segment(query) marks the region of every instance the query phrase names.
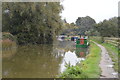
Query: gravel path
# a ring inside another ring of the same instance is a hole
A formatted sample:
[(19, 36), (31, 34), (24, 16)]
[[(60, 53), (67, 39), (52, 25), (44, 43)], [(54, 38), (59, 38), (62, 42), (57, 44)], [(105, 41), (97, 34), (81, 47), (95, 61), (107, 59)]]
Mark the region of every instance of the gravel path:
[(113, 67), (113, 63), (112, 60), (108, 54), (107, 50), (105, 49), (106, 48), (101, 45), (95, 42), (93, 43), (98, 44), (96, 45), (100, 47), (102, 52), (101, 53), (101, 60), (99, 65), (101, 69), (102, 73), (101, 71), (101, 75), (100, 78), (118, 78), (118, 73), (114, 71)]

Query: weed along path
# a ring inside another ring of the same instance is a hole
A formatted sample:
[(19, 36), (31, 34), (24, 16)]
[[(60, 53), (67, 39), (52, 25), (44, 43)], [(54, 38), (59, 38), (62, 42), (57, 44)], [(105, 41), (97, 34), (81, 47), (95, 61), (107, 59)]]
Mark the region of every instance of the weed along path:
[(115, 70), (113, 68), (113, 64), (112, 60), (108, 54), (107, 50), (106, 49), (106, 48), (99, 44), (95, 42), (94, 43), (101, 48), (101, 60), (99, 65), (101, 69), (102, 72), (101, 73), (100, 78), (118, 78), (117, 72), (115, 72)]

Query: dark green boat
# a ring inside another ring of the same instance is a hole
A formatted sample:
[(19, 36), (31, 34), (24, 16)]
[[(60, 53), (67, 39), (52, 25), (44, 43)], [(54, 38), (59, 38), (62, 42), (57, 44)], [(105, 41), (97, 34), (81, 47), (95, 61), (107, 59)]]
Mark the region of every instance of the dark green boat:
[(87, 48), (89, 46), (89, 42), (87, 38), (81, 38), (77, 40), (76, 41), (76, 48)]

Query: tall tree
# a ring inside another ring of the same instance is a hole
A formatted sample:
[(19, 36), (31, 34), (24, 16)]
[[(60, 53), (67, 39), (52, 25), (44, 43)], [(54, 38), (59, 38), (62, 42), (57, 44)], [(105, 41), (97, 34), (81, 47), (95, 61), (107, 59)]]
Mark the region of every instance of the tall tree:
[(84, 17), (78, 17), (78, 19), (76, 21), (76, 26), (79, 26), (80, 32), (79, 33), (83, 35), (84, 35), (86, 31), (88, 31), (92, 28), (94, 27), (92, 26), (96, 23), (95, 20), (88, 16)]
[(99, 32), (101, 36), (106, 37), (118, 37), (118, 18), (116, 17), (114, 17), (108, 20), (104, 20), (104, 21), (99, 23), (95, 25), (95, 29)]
[(18, 41), (19, 44), (34, 43), (52, 43), (55, 36), (55, 35), (59, 34), (60, 29), (61, 31), (62, 25), (61, 16), (59, 14), (61, 13), (62, 9), (62, 7), (59, 2), (27, 2), (14, 2), (8, 3), (6, 2), (2, 4), (3, 8), (3, 26), (3, 31), (7, 31), (11, 33), (17, 37)]

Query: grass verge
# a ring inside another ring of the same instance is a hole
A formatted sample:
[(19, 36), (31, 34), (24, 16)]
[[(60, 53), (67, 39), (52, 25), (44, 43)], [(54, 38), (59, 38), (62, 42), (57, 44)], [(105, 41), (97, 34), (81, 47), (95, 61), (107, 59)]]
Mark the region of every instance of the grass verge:
[(90, 54), (87, 56), (85, 61), (81, 62), (80, 66), (82, 67), (82, 71), (83, 69), (84, 71), (88, 76), (88, 78), (99, 78), (101, 73), (101, 68), (100, 70), (99, 63), (101, 58), (101, 54), (99, 53), (101, 53), (101, 49), (95, 44), (92, 42), (91, 41), (90, 48)]
[(101, 43), (101, 41), (100, 37), (93, 37), (90, 39), (104, 46), (107, 50), (109, 54), (112, 59), (113, 62), (115, 63), (113, 64), (114, 66), (115, 71), (118, 71), (118, 47), (115, 46), (111, 44), (107, 43), (103, 42), (105, 43)]
[(96, 44), (95, 45), (92, 41), (90, 47), (90, 51), (89, 55), (86, 56), (86, 60), (75, 66), (67, 66), (67, 68), (60, 76), (60, 78), (99, 78), (101, 73), (101, 71), (99, 65), (100, 60), (101, 56), (100, 52), (101, 54), (101, 50)]

